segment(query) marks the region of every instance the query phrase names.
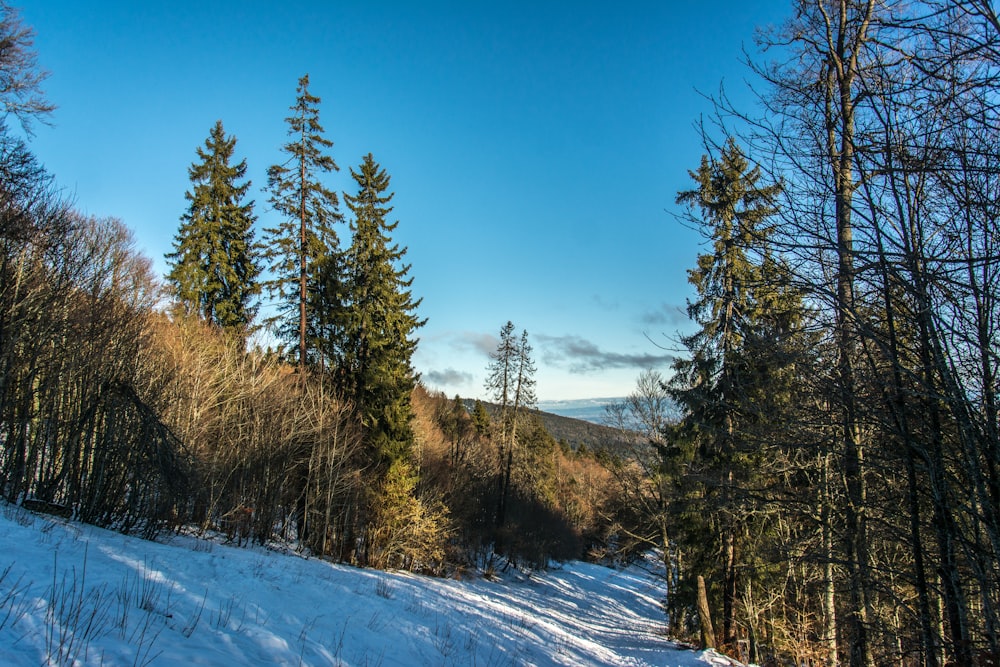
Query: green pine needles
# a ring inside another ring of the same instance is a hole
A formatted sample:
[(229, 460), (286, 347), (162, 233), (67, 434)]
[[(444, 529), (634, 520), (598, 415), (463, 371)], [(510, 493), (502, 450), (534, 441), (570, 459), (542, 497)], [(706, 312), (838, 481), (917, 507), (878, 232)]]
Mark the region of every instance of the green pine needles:
[(325, 187), (318, 178), (323, 174), (339, 170), (333, 158), (323, 152), (333, 146), (333, 142), (325, 138), (319, 120), (319, 98), (309, 93), (309, 76), (299, 78), (296, 101), (287, 119), (289, 141), (281, 148), (288, 158), (284, 163), (271, 166), (268, 170), (267, 189), (272, 207), (284, 219), (275, 227), (265, 229), (266, 253), (274, 277), (265, 284), (271, 294), (279, 299), (279, 314), (271, 321), (276, 324), (279, 337), (296, 342), (298, 366), (301, 372), (310, 361), (309, 324), (319, 317), (312, 307), (316, 301), (309, 296), (317, 289), (316, 278), (321, 263), (339, 252), (339, 242), (334, 226), (343, 221), (336, 192)]
[(253, 227), (255, 220), (253, 201), (245, 201), (251, 182), (243, 181), (247, 168), (245, 159), (232, 165), (236, 137), (226, 135), (221, 121), (217, 121), (203, 147), (196, 148), (198, 159), (188, 170), (193, 189), (184, 195), (190, 203), (175, 238), (174, 251), (166, 256), (170, 269), (167, 278), (180, 305), (189, 313), (197, 313), (207, 321), (224, 329), (244, 335), (250, 331), (257, 309), (252, 299), (261, 291), (257, 279), (260, 271)]
[(191, 203), (178, 232), (168, 276), (183, 310), (216, 325), (247, 334), (257, 310), (251, 299), (260, 292), (258, 257), (267, 261), (270, 277), (263, 284), (277, 300), (277, 314), (268, 320), (279, 338), (293, 345), (292, 359), (300, 373), (316, 373), (328, 379), (341, 395), (355, 406), (376, 460), (386, 463), (406, 458), (413, 442), (411, 396), (418, 377), (410, 362), (418, 342), (414, 332), (426, 322), (415, 314), (421, 302), (412, 296), (410, 266), (403, 262), (406, 250), (391, 240), (399, 221), (392, 221), (390, 178), (369, 153), (351, 174), (357, 190), (343, 196), (352, 215), (350, 247), (342, 250), (335, 226), (343, 221), (337, 193), (320, 182), (322, 176), (339, 168), (326, 152), (334, 144), (324, 137), (319, 120), (319, 97), (310, 94), (308, 74), (299, 80), (296, 101), (286, 119), (289, 140), (281, 148), (287, 160), (268, 169), (269, 202), (281, 221), (265, 230), (262, 245), (253, 243), (253, 202), (243, 203), (251, 182), (245, 181), (246, 161), (231, 165), (236, 139), (226, 136), (220, 120), (189, 170), (194, 189), (186, 195)]
[(800, 293), (790, 285), (789, 269), (773, 254), (770, 241), (781, 183), (762, 184), (760, 168), (751, 166), (736, 142), (730, 139), (717, 158), (704, 157), (697, 171), (689, 173), (698, 187), (678, 194), (677, 201), (698, 211), (689, 218), (700, 228), (710, 247), (688, 274), (697, 295), (688, 305), (688, 316), (701, 328), (680, 339), (691, 356), (676, 361), (668, 390), (685, 414), (671, 434), (688, 458), (688, 476), (680, 483), (688, 497), (700, 498), (699, 516), (687, 516), (677, 536), (688, 548), (689, 562), (711, 581), (712, 598), (722, 597), (723, 642), (734, 646), (739, 589), (750, 581), (741, 577), (764, 577), (764, 570), (751, 568), (746, 560), (757, 550), (746, 543), (750, 535), (761, 536), (767, 532), (765, 516), (746, 489), (763, 485), (770, 444), (763, 435), (772, 431), (764, 427), (788, 420), (794, 403), (789, 371), (798, 357), (797, 350), (809, 347), (800, 326), (805, 315)]
[(407, 250), (392, 242), (391, 235), (399, 223), (389, 221), (393, 193), (389, 191), (390, 177), (368, 153), (356, 172), (352, 167), (351, 174), (358, 188), (355, 195), (345, 195), (345, 201), (354, 218), (351, 223), (352, 243), (339, 260), (331, 256), (325, 264), (322, 273), (320, 297), (328, 310), (323, 323), (326, 334), (323, 350), (336, 368), (338, 384), (345, 395), (353, 399), (372, 442), (380, 456), (393, 460), (407, 454), (412, 443), (410, 394), (417, 379), (410, 360), (417, 344), (414, 332), (426, 322), (415, 314), (421, 300), (413, 298), (408, 264), (401, 263)]

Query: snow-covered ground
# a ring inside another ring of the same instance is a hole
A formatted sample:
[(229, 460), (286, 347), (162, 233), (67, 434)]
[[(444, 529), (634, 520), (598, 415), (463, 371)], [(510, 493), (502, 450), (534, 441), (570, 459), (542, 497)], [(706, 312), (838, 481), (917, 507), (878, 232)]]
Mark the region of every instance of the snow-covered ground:
[(661, 635), (660, 587), (650, 570), (639, 566), (618, 570), (576, 562), (542, 573), (507, 577), (504, 581), (439, 579), (359, 569), (259, 548), (238, 548), (192, 537), (172, 536), (160, 544), (29, 512), (0, 503), (0, 665), (334, 665), (400, 667), (430, 666), (585, 665), (676, 667), (732, 664), (720, 655), (679, 649)]

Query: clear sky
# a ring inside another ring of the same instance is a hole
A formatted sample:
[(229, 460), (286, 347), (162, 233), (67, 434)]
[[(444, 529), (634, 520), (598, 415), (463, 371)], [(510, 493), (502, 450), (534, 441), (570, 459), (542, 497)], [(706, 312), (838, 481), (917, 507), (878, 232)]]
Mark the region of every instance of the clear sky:
[(420, 314), (428, 319), (413, 363), (429, 387), (468, 397), (482, 397), (486, 366), (500, 328), (508, 320), (528, 332), (537, 366), (537, 393), (543, 401), (626, 395), (645, 367), (668, 373), (672, 335), (685, 324), (686, 274), (700, 248), (697, 237), (674, 219), (676, 191), (692, 186), (686, 170), (696, 167), (703, 151), (693, 124), (711, 108), (699, 92), (745, 88), (741, 49), (754, 50), (754, 27), (782, 21), (791, 5), (783, 0), (724, 0), (720, 2), (371, 2), (227, 0), (86, 0), (12, 0), (35, 29), (40, 65), (52, 73), (44, 88), (57, 109), (52, 127), (38, 127), (32, 148), (84, 213), (122, 218), (162, 275), (190, 185), (186, 172), (217, 118), (237, 139), (236, 158), (246, 158), (261, 228), (276, 223), (261, 188), (268, 166), (278, 162), (298, 78), (308, 72), (339, 172), (327, 184), (339, 192), (354, 190), (348, 171), (369, 151), (392, 177), (398, 243), (408, 247), (414, 295), (423, 298)]

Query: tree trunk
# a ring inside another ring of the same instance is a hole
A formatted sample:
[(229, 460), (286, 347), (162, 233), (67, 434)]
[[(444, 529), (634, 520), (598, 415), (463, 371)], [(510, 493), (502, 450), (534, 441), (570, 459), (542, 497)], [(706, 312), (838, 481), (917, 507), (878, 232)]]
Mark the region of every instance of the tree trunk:
[(824, 554), (824, 594), (823, 601), (824, 613), (823, 617), (824, 631), (823, 642), (827, 646), (825, 651), (826, 657), (825, 662), (827, 667), (837, 667), (839, 663), (837, 635), (836, 603), (835, 590), (833, 540), (833, 533), (830, 490), (832, 483), (830, 465), (830, 454), (823, 456), (822, 468), (823, 472), (822, 504), (821, 509), (822, 534)]
[[(834, 185), (837, 256), (836, 288), (837, 366), (841, 415), (841, 440), (843, 451), (843, 472), (847, 495), (845, 507), (845, 551), (850, 590), (850, 606), (847, 617), (851, 640), (850, 663), (852, 667), (871, 667), (873, 660), (868, 632), (870, 569), (867, 530), (867, 495), (854, 363), (857, 329), (854, 317), (855, 281), (852, 212), (853, 197), (855, 189), (854, 172), (855, 105), (854, 86), (858, 73), (858, 54), (861, 46), (867, 39), (867, 28), (874, 6), (874, 0), (869, 0), (858, 16), (852, 17), (848, 0), (838, 2), (839, 17), (828, 17), (837, 28), (828, 37), (827, 124), (828, 128), (827, 147)], [(851, 17), (858, 23), (850, 34), (848, 26)]]
[(724, 622), (723, 645), (730, 649), (736, 647), (735, 608), (735, 604), (737, 584), (736, 567), (736, 554), (734, 532), (731, 524), (724, 538), (725, 573), (723, 599), (724, 613)]
[(299, 290), (299, 352), (298, 367), (300, 372), (304, 372), (306, 364), (306, 328), (307, 314), (306, 310), (307, 294), (307, 254), (308, 250), (307, 237), (306, 185), (306, 165), (304, 158), (300, 161), (300, 204), (299, 208), (300, 220), (300, 249), (299, 253), (300, 265)]
[[(887, 351), (891, 367), (892, 392), (887, 402), (897, 434), (903, 449), (907, 476), (907, 499), (913, 568), (918, 602), (918, 611), (923, 649), (923, 664), (927, 667), (937, 667), (937, 658), (933, 649), (935, 641), (924, 559), (924, 551), (921, 534), (921, 510), (917, 467), (918, 463), (929, 464), (926, 449), (920, 448), (910, 423), (903, 376), (905, 371), (896, 324), (896, 304), (893, 300), (889, 264), (881, 228), (875, 224), (875, 233), (887, 337)], [(908, 216), (907, 208), (900, 204), (897, 213), (902, 221)], [(887, 147), (886, 154), (892, 156), (891, 147)]]
[(705, 582), (703, 576), (697, 575), (697, 605), (700, 625), (701, 647), (704, 651), (704, 649), (714, 648), (715, 644), (714, 634), (714, 630), (711, 618)]

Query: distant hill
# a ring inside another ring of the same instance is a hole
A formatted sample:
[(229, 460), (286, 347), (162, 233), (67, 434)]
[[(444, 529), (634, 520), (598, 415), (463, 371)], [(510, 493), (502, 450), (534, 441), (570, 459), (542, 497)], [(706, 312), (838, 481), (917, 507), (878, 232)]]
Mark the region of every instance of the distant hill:
[(536, 407), (541, 411), (590, 422), (595, 424), (606, 425), (606, 409), (608, 405), (623, 402), (625, 398), (614, 397), (612, 398), (572, 399), (568, 400), (540, 401)]
[[(558, 441), (562, 441), (568, 444), (573, 450), (577, 450), (582, 445), (591, 450), (601, 449), (610, 447), (614, 449), (614, 444), (622, 442), (623, 438), (621, 433), (616, 429), (586, 420), (539, 410), (530, 411), (539, 417), (547, 431)], [(488, 412), (492, 414), (497, 409), (495, 405), (484, 401), (483, 403)], [(475, 403), (475, 399), (463, 399), (467, 409), (471, 410)]]
[(579, 419), (536, 410), (537, 415), (541, 418), (546, 430), (558, 441), (565, 441), (572, 449), (577, 450), (582, 443), (590, 450), (605, 449), (623, 440), (621, 432), (614, 428)]

